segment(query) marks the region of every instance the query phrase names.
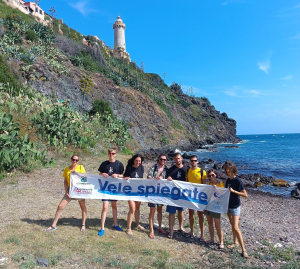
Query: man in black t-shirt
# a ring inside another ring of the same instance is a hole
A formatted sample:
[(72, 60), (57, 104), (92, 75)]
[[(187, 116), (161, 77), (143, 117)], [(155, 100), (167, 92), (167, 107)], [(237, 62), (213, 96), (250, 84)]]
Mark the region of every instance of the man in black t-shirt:
[[(174, 159), (175, 165), (170, 168), (169, 169), (167, 173), (167, 178), (169, 181), (176, 180), (182, 181), (186, 181), (185, 174), (187, 169), (188, 168), (181, 163), (183, 159), (180, 153), (176, 153), (178, 154), (175, 154)], [(183, 218), (184, 220), (183, 212), (183, 208), (181, 207), (170, 206), (168, 205), (165, 211), (169, 213), (169, 226), (170, 232), (168, 236), (168, 238), (172, 239), (173, 237), (173, 229), (175, 221), (175, 217), (176, 209), (178, 212), (179, 230), (177, 231), (184, 232), (183, 225)]]
[[(123, 177), (124, 167), (122, 163), (117, 160), (116, 159), (116, 148), (111, 148), (109, 149), (108, 150), (108, 154), (109, 160), (102, 163), (101, 164), (98, 170), (100, 175), (104, 176), (106, 178), (121, 178)], [(98, 235), (103, 236), (104, 234), (104, 226), (106, 218), (106, 215), (108, 208), (109, 201), (111, 201), (113, 216), (114, 225), (113, 228), (119, 231), (123, 231), (123, 229), (117, 225), (117, 201), (115, 200), (111, 200), (103, 199), (103, 207), (101, 215), (101, 228), (98, 233)]]

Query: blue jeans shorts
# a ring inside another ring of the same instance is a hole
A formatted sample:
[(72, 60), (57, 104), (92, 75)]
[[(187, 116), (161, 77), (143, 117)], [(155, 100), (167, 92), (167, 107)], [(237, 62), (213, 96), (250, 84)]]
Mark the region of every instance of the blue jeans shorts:
[(156, 204), (158, 208), (159, 207), (164, 206), (162, 204), (148, 203), (148, 207), (156, 207)]
[(234, 216), (239, 216), (240, 214), (240, 210), (241, 206), (240, 206), (236, 208), (228, 208), (228, 213), (230, 213)]
[(114, 200), (106, 199), (102, 199), (103, 203), (104, 201), (113, 202), (117, 202), (119, 200)]
[(183, 211), (183, 208), (182, 207), (178, 207), (172, 206), (167, 205), (166, 212), (170, 213), (171, 214), (175, 214), (176, 212), (176, 210), (181, 211)]

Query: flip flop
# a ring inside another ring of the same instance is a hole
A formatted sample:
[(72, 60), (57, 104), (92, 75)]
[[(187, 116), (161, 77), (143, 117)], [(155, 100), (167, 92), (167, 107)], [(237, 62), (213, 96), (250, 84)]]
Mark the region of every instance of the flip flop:
[(81, 227), (80, 231), (83, 232), (85, 231), (85, 225), (81, 225)]
[(152, 239), (156, 238), (155, 237), (154, 234), (149, 234), (149, 238)]
[(218, 248), (220, 249), (224, 249), (224, 244), (220, 244)]
[(127, 229), (125, 232), (127, 235), (132, 236), (133, 236), (133, 234), (131, 229)]
[(242, 257), (246, 258), (250, 258), (249, 257), (246, 251), (243, 251), (242, 253)]
[(137, 225), (136, 229), (139, 230), (144, 231), (145, 229), (143, 226), (139, 225)]
[(234, 249), (236, 246), (236, 244), (230, 244), (232, 245), (227, 245), (227, 248), (230, 249)]
[(57, 227), (51, 226), (49, 228), (45, 229), (46, 232), (53, 231), (57, 230)]
[(209, 240), (204, 242), (207, 244), (214, 244), (215, 243), (214, 240)]
[(180, 229), (176, 231), (184, 235), (185, 233), (186, 235), (186, 231), (181, 229)]
[(165, 235), (167, 235), (167, 232), (165, 230), (161, 229), (162, 230), (158, 230), (159, 233)]
[(120, 226), (113, 226), (113, 229), (120, 231), (124, 231), (123, 230)]
[(102, 230), (99, 230), (98, 235), (100, 236), (104, 236), (104, 230), (100, 229)]
[(204, 239), (204, 238), (199, 237), (200, 244), (201, 243), (206, 243)]

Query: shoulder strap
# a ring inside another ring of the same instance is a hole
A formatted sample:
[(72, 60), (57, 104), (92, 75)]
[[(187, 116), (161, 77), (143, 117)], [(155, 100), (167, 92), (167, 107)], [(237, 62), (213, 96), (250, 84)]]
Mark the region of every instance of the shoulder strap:
[(203, 170), (204, 169), (200, 168), (201, 179), (202, 181), (203, 175)]

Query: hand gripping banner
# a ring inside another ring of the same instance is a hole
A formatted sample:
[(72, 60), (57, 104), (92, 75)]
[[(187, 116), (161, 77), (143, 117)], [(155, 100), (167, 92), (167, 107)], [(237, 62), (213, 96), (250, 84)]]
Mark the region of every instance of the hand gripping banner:
[(81, 199), (100, 199), (123, 200), (129, 200), (161, 204), (192, 209), (200, 211), (207, 210), (218, 213), (227, 213), (228, 209), (229, 189), (216, 187), (210, 185), (198, 184), (173, 180), (174, 181), (151, 179), (136, 179), (132, 178), (128, 180), (117, 178), (105, 177), (98, 175), (71, 173), (70, 198)]

